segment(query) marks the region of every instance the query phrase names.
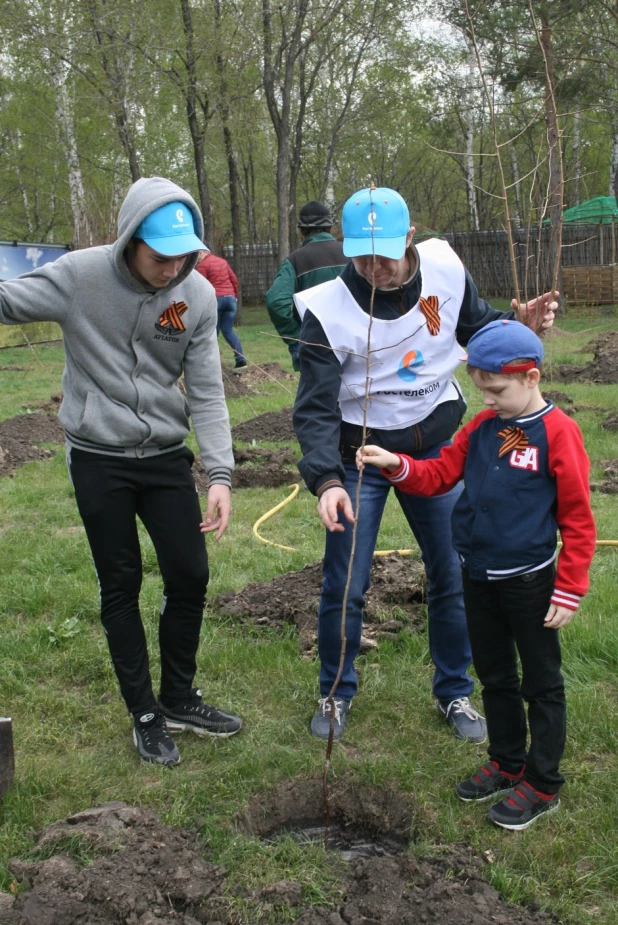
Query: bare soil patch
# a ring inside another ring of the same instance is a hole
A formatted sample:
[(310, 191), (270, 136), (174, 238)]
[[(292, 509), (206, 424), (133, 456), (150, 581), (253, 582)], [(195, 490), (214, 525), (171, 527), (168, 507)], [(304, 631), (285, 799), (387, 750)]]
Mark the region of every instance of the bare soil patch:
[(36, 409), (40, 411), (48, 411), (59, 412), (63, 397), (62, 392), (51, 395), (49, 399), (36, 405)]
[(0, 476), (10, 475), (24, 463), (34, 460), (46, 459), (56, 454), (54, 450), (39, 447), (41, 443), (64, 444), (64, 432), (55, 413), (38, 411), (28, 414), (21, 414), (0, 422)]
[(251, 388), (250, 384), (243, 378), (239, 371), (235, 371), (222, 366), (222, 376), (225, 395), (226, 399), (246, 396), (255, 394), (255, 390)]
[[(254, 447), (243, 449), (234, 446), (233, 450), (236, 466), (232, 476), (232, 488), (257, 487), (278, 487), (300, 481), (300, 476), (296, 467), (297, 453), (288, 448), (272, 449)], [(199, 494), (206, 494), (210, 482), (200, 459), (196, 459), (193, 471)]]
[[(231, 591), (215, 597), (210, 603), (216, 612), (238, 619), (243, 625), (280, 629), (287, 624), (294, 624), (299, 634), (301, 647), (306, 653), (313, 649), (317, 633), (317, 611), (322, 582), (322, 562), (316, 562), (298, 571), (286, 573), (266, 582), (249, 584), (239, 592)], [(379, 638), (393, 638), (405, 627), (420, 631), (425, 630), (425, 617), (420, 611), (426, 595), (426, 579), (424, 569), (420, 561), (394, 553), (386, 557), (375, 557), (373, 563), (370, 588), (365, 609), (363, 647), (374, 649)], [(398, 609), (396, 618), (389, 614), (396, 605)]]
[(618, 494), (618, 459), (616, 459), (605, 463), (604, 474), (604, 479), (600, 482), (592, 482), (590, 488), (607, 494)]
[(232, 435), (235, 440), (258, 443), (263, 441), (282, 442), (297, 441), (292, 424), (292, 407), (287, 407), (278, 412), (268, 412), (238, 424), (232, 428)]
[(572, 398), (563, 392), (555, 390), (543, 390), (542, 393), (543, 397), (548, 401), (552, 401), (554, 405), (558, 407), (570, 416), (573, 416), (577, 410), (575, 406)]
[(297, 376), (293, 373), (284, 369), (278, 362), (274, 361), (258, 365), (249, 365), (237, 371), (245, 382), (252, 385), (258, 383), (288, 380), (296, 380)]
[[(376, 790), (370, 787), (333, 778), (329, 783), (330, 823), (365, 831), (369, 837), (387, 837), (404, 848), (417, 837), (416, 826), (416, 807), (413, 798), (393, 789)], [(254, 794), (245, 812), (237, 818), (237, 828), (242, 833), (268, 839), (275, 835), (325, 822), (323, 782), (321, 778), (285, 781), (270, 792)]]
[(286, 371), (276, 361), (259, 365), (252, 365), (238, 369), (232, 369), (228, 367), (222, 367), (222, 376), (226, 398), (236, 398), (259, 394), (260, 389), (254, 387), (264, 383), (295, 379), (294, 374)]
[(608, 331), (593, 339), (585, 349), (585, 352), (593, 352), (594, 356), (593, 362), (587, 366), (583, 367), (570, 366), (565, 364), (561, 365), (558, 370), (558, 378), (566, 382), (584, 382), (612, 384), (618, 382), (618, 331)]
[[(20, 895), (0, 894), (0, 925), (229, 925), (239, 925), (225, 868), (208, 861), (208, 846), (194, 831), (163, 826), (151, 812), (116, 802), (85, 811), (49, 826), (35, 836), (35, 850), (46, 856), (45, 860), (11, 860), (8, 866)], [(289, 922), (299, 925), (465, 925), (538, 925), (557, 920), (548, 913), (531, 911), (505, 903), (483, 877), (483, 863), (467, 846), (448, 846), (438, 858), (393, 857), (361, 859), (348, 863), (334, 856), (335, 888), (331, 905), (312, 906), (300, 882), (286, 880), (234, 894), (251, 903), (254, 910), (251, 924)], [(334, 812), (352, 825), (363, 824), (379, 831), (385, 826), (404, 841), (409, 839), (414, 810), (413, 802), (396, 792), (379, 793), (337, 784), (332, 796)], [(266, 815), (285, 826), (299, 818), (299, 811), (314, 813), (320, 802), (320, 781), (287, 783), (272, 794), (257, 795), (238, 827), (243, 833), (263, 835)], [(81, 852), (82, 864), (75, 860), (76, 846)]]
[[(557, 390), (546, 390), (544, 389), (542, 393), (544, 398), (552, 401), (554, 405), (560, 408), (563, 412), (572, 417), (577, 413), (587, 411), (599, 414), (607, 414), (610, 409), (606, 407), (597, 405), (593, 405), (585, 403), (575, 404), (573, 399), (564, 392)], [(607, 420), (601, 423), (601, 426), (610, 429), (618, 429), (618, 416), (610, 416)]]

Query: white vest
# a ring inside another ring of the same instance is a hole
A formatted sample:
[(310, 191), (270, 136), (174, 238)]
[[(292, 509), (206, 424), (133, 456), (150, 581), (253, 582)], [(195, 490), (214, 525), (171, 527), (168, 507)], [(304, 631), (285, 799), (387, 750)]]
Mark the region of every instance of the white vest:
[(422, 277), (422, 297), (437, 296), (441, 329), (435, 337), (431, 335), (419, 304), (400, 317), (392, 320), (373, 319), (371, 326), (369, 314), (361, 309), (342, 280), (338, 278), (303, 291), (293, 296), (301, 319), (308, 308), (320, 322), (343, 370), (339, 404), (344, 422), (363, 425), (365, 398), (367, 392), (366, 425), (379, 429), (399, 429), (423, 421), (438, 404), (458, 397), (459, 391), (453, 373), (465, 353), (457, 342), (455, 334), (465, 286), (464, 266), (447, 242), (430, 238), (417, 246)]

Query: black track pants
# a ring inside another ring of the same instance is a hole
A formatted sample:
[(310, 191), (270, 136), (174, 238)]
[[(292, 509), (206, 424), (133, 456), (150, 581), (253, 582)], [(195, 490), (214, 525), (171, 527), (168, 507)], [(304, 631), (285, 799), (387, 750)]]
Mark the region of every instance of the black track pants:
[(102, 622), (122, 694), (131, 713), (139, 714), (152, 708), (156, 702), (151, 683), (145, 634), (139, 611), (139, 596), (142, 579), (142, 565), (136, 518), (140, 517), (153, 542), (164, 584), (164, 595), (159, 627), (161, 662), (161, 698), (171, 704), (184, 698), (191, 688), (196, 670), (196, 658), (209, 571), (204, 537), (199, 528), (202, 516), (191, 468), (194, 456), (188, 447), (168, 453), (141, 459), (115, 457), (70, 449), (68, 455), (69, 468), (78, 506), (90, 545), (100, 586)]
[[(463, 583), (467, 620), (475, 668), (483, 687), (483, 701), (489, 736), (488, 756), (499, 763), (501, 769), (515, 774), (526, 763), (525, 777), (531, 785), (542, 792), (556, 793), (564, 782), (559, 765), (565, 746), (566, 730), (566, 699), (561, 667), (559, 630), (545, 628), (544, 623), (554, 586), (555, 568), (551, 565), (541, 570), (508, 579), (492, 581), (474, 581), (463, 569)], [(530, 748), (526, 748), (527, 724), (530, 732)], [(518, 669), (518, 654), (521, 665), (521, 681)]]

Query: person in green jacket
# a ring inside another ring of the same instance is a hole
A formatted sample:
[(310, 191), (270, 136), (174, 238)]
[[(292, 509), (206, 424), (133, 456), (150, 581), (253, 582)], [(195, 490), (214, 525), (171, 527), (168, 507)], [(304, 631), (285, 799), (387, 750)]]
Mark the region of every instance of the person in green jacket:
[(331, 235), (333, 220), (328, 207), (318, 201), (310, 201), (301, 208), (297, 225), (303, 240), (302, 245), (291, 253), (282, 263), (270, 288), (266, 293), (266, 304), (271, 320), (290, 351), (294, 370), (299, 372), (299, 349), (300, 321), (294, 309), (293, 297), (296, 293), (333, 279), (339, 275), (348, 261), (343, 252), (342, 244)]

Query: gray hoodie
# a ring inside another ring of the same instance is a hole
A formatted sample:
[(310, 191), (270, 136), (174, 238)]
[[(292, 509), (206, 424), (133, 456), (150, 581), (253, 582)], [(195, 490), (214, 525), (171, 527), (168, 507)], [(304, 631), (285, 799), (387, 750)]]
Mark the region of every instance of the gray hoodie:
[[(90, 452), (137, 457), (159, 454), (180, 447), (190, 430), (190, 415), (202, 458), (212, 482), (230, 484), (233, 464), (229, 418), (224, 396), (216, 331), (217, 305), (214, 290), (208, 281), (194, 270), (198, 254), (189, 255), (180, 274), (164, 288), (151, 290), (131, 275), (123, 253), (136, 228), (149, 213), (170, 201), (181, 200), (192, 211), (197, 237), (203, 234), (202, 218), (194, 199), (169, 180), (156, 177), (140, 179), (132, 185), (118, 215), (118, 238), (114, 244), (72, 252), (19, 278), (0, 284), (0, 322), (11, 324), (36, 321), (56, 321), (62, 328), (66, 362), (62, 383), (64, 397), (59, 414), (69, 445)], [(183, 374), (187, 396), (182, 393), (178, 381)]]

